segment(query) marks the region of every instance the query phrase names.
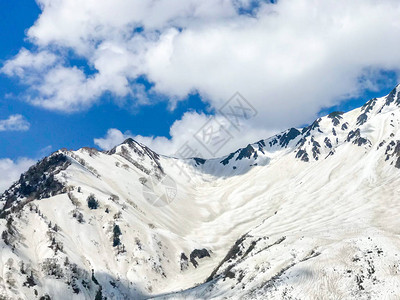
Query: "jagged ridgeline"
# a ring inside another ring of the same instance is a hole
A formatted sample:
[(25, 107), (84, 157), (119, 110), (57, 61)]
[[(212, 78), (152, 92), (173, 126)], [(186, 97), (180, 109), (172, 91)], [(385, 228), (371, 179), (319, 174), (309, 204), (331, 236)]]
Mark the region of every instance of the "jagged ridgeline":
[[(397, 85), (385, 99), (377, 110), (377, 98), (371, 99), (362, 106), (353, 126), (350, 130), (348, 120), (343, 119), (344, 112), (333, 112), (323, 118), (319, 118), (310, 125), (301, 129), (292, 128), (265, 140), (261, 140), (254, 144), (250, 144), (224, 157), (220, 162), (224, 166), (233, 161), (239, 161), (243, 159), (254, 160), (254, 164), (248, 166), (256, 166), (261, 163), (257, 160), (260, 154), (264, 155), (271, 149), (284, 148), (294, 150), (295, 156), (306, 163), (312, 158), (317, 161), (322, 154), (329, 156), (334, 154), (336, 146), (344, 142), (350, 142), (358, 146), (371, 146), (371, 141), (362, 136), (361, 126), (367, 122), (368, 118), (372, 115), (381, 113), (392, 104), (399, 105), (400, 99)], [(65, 186), (55, 179), (55, 175), (64, 170), (71, 164), (71, 159), (80, 161), (72, 152), (62, 149), (45, 158), (32, 167), (25, 173), (21, 175), (20, 179), (4, 192), (0, 199), (5, 202), (3, 212), (19, 199), (24, 199), (28, 200), (45, 198), (66, 192)], [(121, 146), (117, 146), (105, 153), (112, 156), (117, 153), (147, 175), (151, 174), (152, 170), (147, 168), (131, 157), (131, 150), (140, 157), (148, 156), (158, 169), (157, 176), (161, 176), (165, 173), (159, 161), (160, 156), (149, 148), (136, 142), (129, 137)], [(392, 140), (387, 144), (386, 160), (393, 157), (399, 158), (398, 141)], [(201, 158), (193, 158), (197, 166), (203, 165), (208, 161)], [(322, 132), (321, 122), (325, 122), (330, 119), (333, 126), (325, 126)], [(95, 155), (98, 150), (91, 148), (82, 148)], [(396, 161), (396, 165), (400, 165), (400, 161)], [(79, 163), (85, 165), (84, 161)], [(382, 145), (387, 141), (382, 141)]]
[[(319, 118), (304, 128), (290, 128), (268, 139), (264, 139), (219, 158), (172, 158), (158, 154), (130, 138), (107, 152), (85, 147), (76, 151), (60, 150), (41, 160), (22, 175), (1, 197), (1, 225), (0, 299), (209, 299), (216, 298), (239, 299), (293, 299), (297, 298), (334, 299), (366, 299), (393, 298), (400, 294), (399, 240), (398, 235), (400, 208), (396, 196), (400, 182), (400, 86), (385, 97), (372, 99), (361, 107), (349, 112), (334, 112)], [(156, 204), (163, 196), (167, 201)]]
[[(99, 176), (96, 170), (88, 164), (85, 160), (81, 158), (72, 151), (62, 149), (41, 160), (36, 164), (30, 167), (29, 170), (21, 175), (19, 180), (15, 183), (1, 195), (0, 201), (4, 203), (0, 217), (4, 217), (8, 212), (17, 210), (22, 206), (31, 201), (50, 197), (58, 194), (67, 192), (67, 185), (56, 179), (56, 175), (65, 170), (74, 162), (78, 163), (96, 176)], [(131, 150), (140, 157), (148, 156), (152, 160), (153, 164), (157, 169), (155, 173), (159, 177), (163, 174), (163, 170), (159, 162), (159, 155), (145, 146), (137, 144), (133, 139), (128, 138), (123, 144), (103, 153), (110, 155), (117, 154), (123, 157), (137, 168), (149, 176), (154, 170), (147, 168), (131, 157)], [(94, 148), (83, 147), (81, 151), (89, 152), (90, 156), (95, 156), (100, 152)]]
[(66, 187), (61, 183), (55, 179), (55, 175), (64, 170), (71, 164), (63, 150), (60, 150), (45, 158), (40, 161), (35, 165), (29, 168), (29, 170), (21, 175), (19, 180), (13, 184), (10, 188), (3, 193), (0, 199), (5, 203), (2, 210), (1, 217), (4, 217), (8, 210), (12, 207), (11, 211), (19, 210), (20, 206), (37, 199), (47, 198), (62, 193), (66, 193)]

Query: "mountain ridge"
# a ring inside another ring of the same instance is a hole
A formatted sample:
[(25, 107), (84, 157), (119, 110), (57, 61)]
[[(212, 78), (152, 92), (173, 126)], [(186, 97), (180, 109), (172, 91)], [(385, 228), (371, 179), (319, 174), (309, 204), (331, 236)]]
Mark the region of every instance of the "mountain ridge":
[(224, 298), (264, 298), (289, 299), (301, 296), (311, 298), (341, 297), (346, 298), (393, 297), (400, 292), (400, 263), (396, 253), (400, 246), (398, 213), (400, 209), (395, 197), (399, 181), (397, 172), (400, 167), (400, 89), (398, 85), (389, 95), (368, 101), (361, 107), (346, 113), (334, 112), (301, 129), (292, 128), (274, 136), (248, 145), (220, 158), (207, 159), (191, 158), (183, 160), (160, 155), (130, 138), (107, 152), (85, 147), (76, 151), (60, 150), (42, 160), (27, 172), (0, 197), (2, 205), (2, 257), (0, 272), (0, 295), (6, 299), (34, 299), (44, 297), (59, 299), (108, 299), (187, 298), (197, 299)]

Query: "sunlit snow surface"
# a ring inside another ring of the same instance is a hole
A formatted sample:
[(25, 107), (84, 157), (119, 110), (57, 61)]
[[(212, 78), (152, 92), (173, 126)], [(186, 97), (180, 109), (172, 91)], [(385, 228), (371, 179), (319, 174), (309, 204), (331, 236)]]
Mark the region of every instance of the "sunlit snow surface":
[[(400, 109), (397, 102), (400, 87), (388, 96), (375, 100), (365, 106), (348, 113), (323, 117), (308, 128), (284, 140), (284, 134), (256, 143), (229, 156), (200, 163), (192, 158), (184, 161), (157, 155), (147, 148), (131, 140), (106, 153), (85, 149), (63, 152), (72, 164), (55, 176), (70, 192), (30, 202), (0, 221), (5, 231), (8, 218), (13, 217), (9, 245), (1, 244), (0, 292), (3, 297), (13, 299), (38, 299), (47, 293), (52, 299), (94, 299), (99, 292), (108, 299), (144, 299), (148, 298), (191, 299), (400, 299), (400, 205), (398, 197), (400, 186), (400, 171), (396, 166), (400, 151), (396, 146), (400, 138)], [(189, 260), (194, 249), (206, 249), (210, 256), (195, 259), (197, 266)], [(113, 231), (116, 224), (121, 228), (120, 246), (113, 246)], [(93, 193), (99, 204), (98, 209), (89, 209), (86, 198)], [(45, 262), (50, 258), (57, 271), (49, 272)], [(26, 282), (31, 274), (36, 285), (30, 287)], [(154, 195), (161, 195), (160, 202), (154, 203)], [(156, 185), (168, 175), (168, 183)], [(28, 199), (20, 198), (15, 203), (24, 203)], [(62, 249), (53, 250), (58, 242)], [(77, 214), (81, 214), (82, 220), (78, 223)], [(182, 261), (182, 252), (188, 259)]]

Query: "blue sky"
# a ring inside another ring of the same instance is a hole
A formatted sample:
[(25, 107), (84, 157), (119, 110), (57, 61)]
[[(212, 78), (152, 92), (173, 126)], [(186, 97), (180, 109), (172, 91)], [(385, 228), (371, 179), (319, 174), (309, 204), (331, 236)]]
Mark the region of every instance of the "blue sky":
[[(317, 117), (335, 110), (347, 111), (361, 105), (371, 98), (386, 95), (398, 82), (400, 66), (400, 45), (393, 37), (400, 33), (399, 18), (400, 7), (398, 1), (384, 0), (378, 5), (372, 0), (350, 2), (342, 0), (319, 3), (311, 10), (306, 0), (261, 1), (257, 0), (197, 1), (192, 0), (176, 5), (174, 0), (165, 0), (157, 2), (133, 0), (117, 0), (110, 6), (109, 1), (101, 0), (95, 3), (75, 0), (20, 0), (0, 2), (0, 170), (8, 173), (8, 168), (24, 169), (31, 162), (60, 148), (77, 149), (84, 146), (108, 148), (127, 137), (133, 137), (162, 153), (171, 154), (187, 141), (192, 139), (194, 133), (236, 92), (240, 92), (256, 109), (258, 113), (235, 138), (233, 143), (221, 150), (220, 155), (281, 130), (310, 123)], [(26, 162), (18, 168), (18, 161)]]
[[(94, 137), (100, 137), (110, 128), (118, 128), (124, 132), (128, 130), (134, 134), (149, 135), (160, 135), (169, 137), (169, 129), (175, 120), (181, 118), (185, 111), (206, 111), (207, 105), (201, 101), (199, 95), (195, 93), (190, 95), (173, 110), (168, 109), (168, 102), (162, 101), (156, 104), (139, 108), (131, 107), (121, 107), (112, 103), (109, 96), (102, 96), (101, 102), (90, 109), (74, 114), (66, 114), (58, 112), (53, 112), (27, 104), (17, 96), (23, 92), (25, 87), (20, 85), (18, 81), (3, 74), (0, 77), (0, 119), (4, 119), (13, 114), (22, 114), (31, 124), (30, 130), (21, 132), (9, 131), (0, 132), (0, 158), (7, 158), (16, 159), (20, 157), (26, 157), (39, 158), (61, 148), (76, 149), (87, 146), (96, 147), (93, 141)], [(9, 59), (18, 54), (21, 47), (32, 48), (31, 44), (25, 41), (25, 31), (33, 24), (40, 14), (40, 10), (36, 2), (31, 0), (20, 0), (16, 1), (1, 1), (0, 6), (0, 22), (2, 30), (0, 32), (0, 57), (2, 61)], [(9, 93), (15, 95), (10, 97)]]

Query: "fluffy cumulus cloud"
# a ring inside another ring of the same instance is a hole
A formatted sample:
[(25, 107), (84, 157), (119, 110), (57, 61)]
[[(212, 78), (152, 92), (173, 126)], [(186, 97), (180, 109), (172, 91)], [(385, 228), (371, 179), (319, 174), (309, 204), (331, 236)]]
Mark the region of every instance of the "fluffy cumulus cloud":
[(96, 138), (94, 139), (94, 143), (99, 147), (104, 150), (108, 150), (112, 149), (115, 145), (117, 145), (121, 143), (125, 140), (133, 135), (129, 132), (123, 133), (119, 130), (114, 128), (110, 128), (107, 132), (106, 136), (102, 138)]
[(29, 130), (30, 126), (30, 124), (23, 116), (19, 114), (9, 116), (7, 119), (1, 120), (0, 121), (0, 132), (3, 131), (25, 131)]
[(273, 132), (266, 129), (249, 128), (249, 123), (242, 120), (237, 127), (227, 119), (221, 115), (211, 116), (194, 112), (186, 112), (181, 119), (174, 122), (170, 129), (170, 138), (159, 136), (147, 136), (135, 135), (128, 131), (124, 133), (117, 129), (109, 129), (104, 137), (94, 139), (95, 144), (103, 150), (108, 150), (118, 144), (122, 143), (126, 138), (131, 138), (149, 147), (158, 153), (182, 158), (195, 157), (202, 157), (206, 158), (223, 156), (243, 146), (243, 135), (246, 134), (246, 140), (254, 142), (258, 140), (262, 137), (270, 136)]
[(0, 194), (6, 190), (14, 181), (18, 180), (20, 174), (26, 171), (29, 167), (35, 163), (35, 161), (27, 158), (21, 158), (14, 161), (10, 159), (6, 158), (4, 159), (0, 159)]
[[(26, 34), (34, 46), (31, 50), (22, 49), (15, 57), (4, 64), (1, 72), (18, 78), (29, 87), (27, 102), (53, 110), (73, 112), (88, 108), (101, 98), (104, 93), (109, 93), (117, 100), (128, 98), (139, 104), (151, 104), (151, 93), (165, 95), (173, 103), (184, 99), (189, 93), (196, 91), (217, 110), (236, 91), (241, 92), (260, 112), (251, 122), (251, 128), (258, 132), (260, 128), (283, 128), (311, 121), (321, 108), (335, 105), (346, 97), (355, 96), (367, 89), (381, 89), (383, 71), (400, 72), (400, 44), (395, 37), (400, 36), (400, 2), (396, 0), (328, 0), (324, 1), (294, 0), (267, 1), (229, 0), (180, 1), (176, 0), (105, 0), (91, 1), (69, 0), (37, 0), (43, 12)], [(146, 94), (136, 79), (144, 75), (154, 86)], [(71, 56), (87, 63), (88, 68), (83, 69), (73, 65)]]

